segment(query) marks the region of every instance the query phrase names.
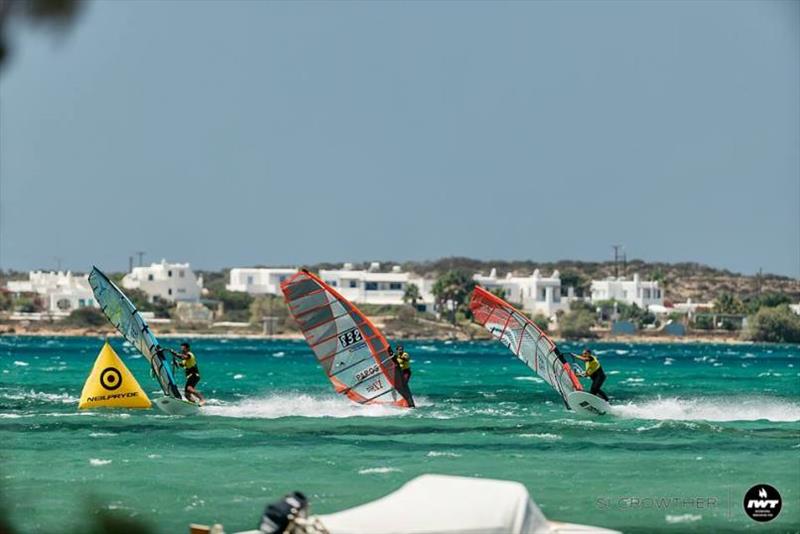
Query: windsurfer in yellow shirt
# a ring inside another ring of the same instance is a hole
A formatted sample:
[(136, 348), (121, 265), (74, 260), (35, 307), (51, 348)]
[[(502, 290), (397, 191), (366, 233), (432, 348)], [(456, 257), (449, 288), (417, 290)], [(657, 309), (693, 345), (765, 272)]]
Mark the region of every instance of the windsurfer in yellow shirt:
[(202, 405), (205, 401), (204, 396), (195, 388), (200, 380), (200, 375), (195, 355), (190, 350), (190, 345), (185, 342), (181, 344), (181, 352), (170, 350), (174, 357), (178, 359), (178, 365), (185, 369), (186, 376), (185, 395), (188, 400), (195, 402), (195, 401)]
[(392, 356), (393, 359), (400, 369), (405, 384), (408, 384), (411, 376), (410, 360), (410, 356), (404, 351), (404, 347), (401, 345), (397, 345), (396, 349)]
[(592, 353), (590, 349), (586, 348), (581, 355), (575, 354), (575, 357), (585, 362), (585, 371), (584, 376), (590, 378), (592, 382), (590, 393), (603, 399), (609, 402), (609, 399), (606, 394), (602, 391), (601, 387), (606, 379), (606, 375), (597, 357)]

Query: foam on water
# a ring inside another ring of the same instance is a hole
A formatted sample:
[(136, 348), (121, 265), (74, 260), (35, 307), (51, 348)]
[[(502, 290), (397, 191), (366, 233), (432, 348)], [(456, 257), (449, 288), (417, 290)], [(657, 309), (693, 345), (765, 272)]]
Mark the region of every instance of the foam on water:
[(382, 474), (394, 472), (398, 472), (402, 471), (398, 468), (392, 467), (377, 467), (373, 468), (369, 468), (361, 469), (357, 472), (362, 475), (367, 474)]
[(680, 515), (666, 515), (665, 519), (667, 523), (672, 524), (690, 523), (702, 520), (702, 515), (696, 514), (682, 514)]
[(749, 421), (766, 420), (780, 422), (800, 421), (800, 403), (771, 398), (699, 397), (683, 399), (675, 397), (669, 397), (639, 402), (615, 405), (613, 407), (614, 414), (625, 418), (686, 421)]
[(80, 398), (64, 393), (52, 393), (36, 391), (31, 389), (27, 391), (13, 391), (0, 393), (0, 398), (19, 401), (32, 401), (48, 403), (69, 404), (77, 403)]
[(259, 398), (247, 399), (233, 403), (206, 406), (203, 410), (203, 414), (227, 417), (275, 419), (285, 417), (331, 417), (335, 418), (358, 417), (384, 417), (399, 416), (409, 413), (409, 410), (385, 405), (360, 405), (339, 396), (330, 395), (324, 396), (313, 396), (306, 394), (293, 395), (288, 393)]

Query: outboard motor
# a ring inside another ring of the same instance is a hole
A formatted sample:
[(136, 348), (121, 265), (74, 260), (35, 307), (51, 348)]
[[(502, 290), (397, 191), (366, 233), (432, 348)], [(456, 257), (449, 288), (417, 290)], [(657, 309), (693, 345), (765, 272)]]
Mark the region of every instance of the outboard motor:
[(306, 519), (308, 515), (308, 501), (304, 494), (298, 491), (286, 495), (280, 500), (274, 502), (267, 505), (260, 522), (259, 528), (259, 532), (266, 534), (284, 534), (295, 519), (300, 518)]

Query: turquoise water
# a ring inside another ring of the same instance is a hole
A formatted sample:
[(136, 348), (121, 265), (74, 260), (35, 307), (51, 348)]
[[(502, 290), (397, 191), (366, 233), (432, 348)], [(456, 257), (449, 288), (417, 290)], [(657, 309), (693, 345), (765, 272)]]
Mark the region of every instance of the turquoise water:
[[(90, 508), (100, 506), (147, 521), (163, 533), (184, 532), (189, 522), (223, 522), (229, 532), (255, 527), (264, 503), (297, 488), (310, 496), (314, 512), (330, 512), (378, 498), (417, 475), (430, 472), (516, 480), (525, 484), (548, 518), (604, 526), (629, 532), (765, 530), (800, 531), (800, 346), (674, 344), (640, 345), (599, 343), (594, 345), (609, 376), (605, 389), (619, 407), (620, 417), (584, 421), (565, 411), (551, 390), (497, 342), (410, 342), (405, 345), (414, 360), (412, 387), (420, 408), (415, 410), (357, 406), (336, 397), (303, 341), (196, 339), (192, 342), (204, 378), (199, 387), (211, 400), (204, 416), (183, 418), (162, 416), (157, 412), (77, 412), (78, 395), (103, 341), (96, 338), (0, 338), (0, 474), (8, 512), (22, 532), (65, 532), (63, 525), (80, 530)], [(757, 483), (769, 483), (780, 491), (784, 500), (781, 515), (769, 524), (756, 524), (744, 514), (741, 503), (746, 490)], [(148, 392), (157, 390), (145, 361), (115, 339), (114, 346)]]

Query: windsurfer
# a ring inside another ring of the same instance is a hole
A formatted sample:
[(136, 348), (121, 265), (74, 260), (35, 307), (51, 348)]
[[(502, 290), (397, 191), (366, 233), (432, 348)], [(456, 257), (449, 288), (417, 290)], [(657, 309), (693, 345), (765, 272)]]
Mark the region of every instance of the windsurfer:
[(169, 350), (177, 360), (177, 364), (185, 369), (186, 376), (185, 395), (188, 401), (198, 401), (202, 405), (205, 401), (203, 395), (195, 388), (201, 379), (195, 355), (190, 350), (190, 345), (185, 342), (181, 344), (181, 351), (177, 352), (171, 349)]
[(585, 362), (585, 369), (584, 376), (590, 378), (592, 382), (590, 393), (603, 399), (609, 401), (607, 395), (602, 391), (601, 387), (606, 379), (606, 375), (597, 357), (592, 353), (590, 349), (586, 348), (581, 355), (575, 354), (575, 357)]
[(404, 351), (404, 347), (401, 345), (397, 345), (395, 352), (393, 354), (393, 359), (400, 369), (402, 374), (403, 379), (405, 384), (409, 384), (408, 383), (412, 374), (410, 366), (410, 356)]

